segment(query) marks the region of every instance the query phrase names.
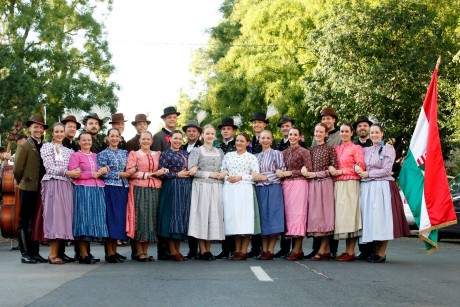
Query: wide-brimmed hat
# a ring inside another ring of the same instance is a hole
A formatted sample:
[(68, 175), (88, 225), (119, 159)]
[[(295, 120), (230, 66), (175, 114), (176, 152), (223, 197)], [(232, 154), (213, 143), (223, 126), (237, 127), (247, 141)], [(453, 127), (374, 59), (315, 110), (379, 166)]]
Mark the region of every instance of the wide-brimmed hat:
[(356, 131), (357, 127), (358, 124), (362, 122), (367, 122), (369, 125), (370, 126), (374, 123), (367, 118), (369, 117), (363, 116), (359, 116), (356, 122), (352, 125), (354, 130)]
[(164, 109), (164, 113), (161, 117), (162, 119), (171, 114), (176, 114), (178, 116), (182, 113), (178, 112), (177, 112), (176, 108), (171, 106), (169, 107), (168, 107)]
[(253, 119), (250, 120), (253, 121), (257, 120), (262, 121), (268, 124), (268, 120), (266, 118), (266, 114), (261, 112), (255, 112), (254, 115)]
[(124, 119), (124, 117), (123, 113), (116, 113), (111, 115), (111, 121), (108, 123), (110, 124), (122, 122), (126, 122), (128, 121)]
[(103, 120), (101, 119), (100, 118), (98, 114), (94, 113), (90, 113), (84, 117), (82, 121), (85, 126), (89, 118), (90, 119), (94, 119), (98, 120), (100, 128), (101, 127), (103, 126)]
[(202, 129), (199, 124), (196, 120), (189, 120), (187, 123), (187, 125), (183, 126), (182, 129), (185, 133), (187, 129), (187, 128), (192, 127), (196, 128), (198, 129), (200, 133), (202, 133)]
[(36, 123), (42, 125), (43, 125), (45, 130), (48, 129), (49, 126), (45, 124), (44, 118), (41, 116), (32, 116), (26, 123), (26, 127), (28, 127), (34, 123)]
[(61, 119), (61, 123), (65, 125), (68, 122), (72, 122), (76, 123), (77, 129), (80, 129), (81, 127), (81, 123), (79, 123), (74, 115), (67, 115), (62, 121)]
[(295, 125), (295, 120), (288, 116), (282, 116), (281, 120), (280, 121), (277, 126), (280, 127), (281, 127), (281, 125), (287, 122), (291, 122), (292, 125)]
[(147, 122), (148, 125), (152, 122), (148, 120), (146, 115), (144, 114), (138, 114), (135, 116), (135, 120), (131, 122), (134, 127), (138, 122)]
[(319, 116), (317, 117), (320, 119), (324, 116), (330, 116), (335, 118), (337, 122), (338, 118), (338, 117), (332, 108), (323, 108)]
[(223, 118), (221, 123), (222, 124), (218, 125), (218, 129), (222, 129), (222, 127), (226, 126), (230, 126), (234, 128), (235, 130), (238, 129), (238, 125), (237, 127), (234, 123), (234, 119), (232, 118)]

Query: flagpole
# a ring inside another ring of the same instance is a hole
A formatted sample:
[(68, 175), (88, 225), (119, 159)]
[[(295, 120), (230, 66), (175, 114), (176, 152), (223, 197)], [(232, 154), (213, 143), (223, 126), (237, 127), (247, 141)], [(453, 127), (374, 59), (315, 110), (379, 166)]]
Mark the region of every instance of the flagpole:
[(437, 71), (441, 62), (441, 57), (440, 55), (436, 63), (436, 69)]

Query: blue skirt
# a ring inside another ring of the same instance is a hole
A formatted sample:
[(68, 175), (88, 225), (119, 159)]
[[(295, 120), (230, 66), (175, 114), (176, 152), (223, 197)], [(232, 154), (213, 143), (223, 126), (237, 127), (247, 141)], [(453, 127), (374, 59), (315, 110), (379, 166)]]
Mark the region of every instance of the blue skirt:
[(104, 191), (104, 187), (91, 187), (80, 185), (74, 185), (74, 204), (73, 225), (72, 229), (74, 238), (77, 240), (101, 240), (109, 236), (107, 227), (106, 216), (106, 208)]
[(261, 235), (272, 235), (282, 233), (284, 233), (285, 229), (284, 224), (284, 208), (283, 193), (281, 184), (272, 184), (267, 186), (256, 186), (256, 191), (260, 217)]
[(163, 182), (160, 198), (160, 202), (158, 226), (158, 232), (161, 237), (183, 240), (187, 239), (191, 200), (192, 180), (189, 178), (177, 178), (175, 179), (168, 179)]
[(128, 188), (119, 186), (106, 185), (104, 188), (106, 205), (107, 213), (107, 224), (109, 236), (110, 239), (119, 240), (127, 240), (126, 231), (126, 211), (128, 195)]

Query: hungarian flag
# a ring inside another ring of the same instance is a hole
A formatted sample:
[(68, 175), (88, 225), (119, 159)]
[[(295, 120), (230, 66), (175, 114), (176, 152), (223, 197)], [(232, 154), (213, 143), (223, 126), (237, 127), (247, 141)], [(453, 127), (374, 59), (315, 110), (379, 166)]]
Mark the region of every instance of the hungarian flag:
[(435, 69), (415, 129), (410, 145), (410, 148), (405, 159), (400, 173), (399, 180), (400, 185), (406, 197), (419, 229), (419, 238), (424, 241), (428, 254), (432, 253), (437, 250), (438, 229), (444, 227), (457, 223), (456, 216), (448, 183), (441, 149), (437, 118), (437, 82), (438, 64)]

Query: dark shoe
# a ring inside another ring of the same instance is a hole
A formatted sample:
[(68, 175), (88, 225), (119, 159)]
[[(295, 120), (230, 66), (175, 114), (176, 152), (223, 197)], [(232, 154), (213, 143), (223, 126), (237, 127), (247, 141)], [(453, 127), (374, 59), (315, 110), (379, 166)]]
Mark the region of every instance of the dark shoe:
[(265, 253), (266, 252), (262, 251), (261, 252), (256, 258), (257, 260), (261, 260), (261, 257), (265, 255)]
[(42, 255), (37, 254), (35, 255), (34, 255), (31, 257), (39, 263), (46, 263), (49, 261), (41, 256)]
[(200, 256), (198, 256), (198, 252), (196, 251), (189, 251), (189, 252), (186, 257), (186, 258), (190, 260), (191, 259), (196, 259)]
[(229, 253), (230, 252), (222, 251), (216, 256), (215, 257), (216, 259), (220, 259), (229, 258)]
[(84, 257), (80, 257), (79, 259), (79, 263), (82, 264), (94, 264), (96, 263), (90, 256), (86, 256)]
[(280, 250), (273, 255), (274, 258), (278, 258), (285, 257), (290, 254), (290, 250), (284, 250), (282, 249)]
[(369, 255), (365, 253), (362, 252), (360, 253), (356, 256), (356, 260), (367, 260), (373, 256), (371, 255)]
[(235, 252), (231, 260), (238, 261), (245, 260), (249, 257), (249, 253), (244, 253), (238, 252), (240, 253)]
[(67, 263), (75, 262), (77, 260), (74, 258), (72, 258), (64, 254), (60, 255), (58, 255), (58, 257)]
[(92, 258), (90, 259), (93, 260), (95, 262), (100, 262), (100, 258), (98, 258), (94, 256), (91, 254), (88, 255)]
[(112, 254), (114, 255), (107, 256), (105, 257), (105, 261), (109, 263), (119, 263), (121, 262), (116, 255), (117, 254)]
[(318, 253), (313, 257), (310, 259), (313, 261), (321, 261), (330, 260), (331, 258), (330, 253), (326, 253), (322, 254)]
[(29, 257), (31, 256), (25, 253), (24, 252), (21, 256), (21, 263), (34, 264), (38, 263), (37, 262), (36, 260), (31, 257)]
[(61, 259), (58, 257), (48, 257), (48, 263), (51, 264), (65, 264), (65, 261)]
[(180, 254), (174, 254), (176, 255), (171, 255), (170, 258), (171, 260), (176, 261), (185, 261), (184, 258), (187, 259)]
[(261, 257), (258, 259), (263, 260), (272, 260), (274, 256), (274, 254), (273, 254), (269, 251), (265, 252), (264, 251), (262, 256), (261, 254)]
[(315, 256), (318, 252), (317, 250), (312, 250), (310, 253), (303, 257), (306, 259), (310, 259)]
[(355, 254), (349, 255), (351, 254), (346, 253), (342, 253), (338, 258), (335, 259), (338, 261), (352, 261), (356, 260), (356, 258)]
[(115, 253), (115, 257), (116, 255), (118, 259), (121, 260), (125, 261), (126, 259), (126, 257), (122, 255), (118, 254), (120, 253)]
[(373, 255), (372, 257), (367, 260), (368, 262), (375, 263), (384, 263), (386, 260), (386, 256)]
[(284, 258), (290, 261), (295, 261), (304, 259), (304, 254), (303, 252), (297, 253), (291, 252), (291, 253), (288, 257)]
[(252, 250), (248, 253), (247, 254), (247, 258), (252, 258), (260, 255), (261, 251), (259, 250)]

